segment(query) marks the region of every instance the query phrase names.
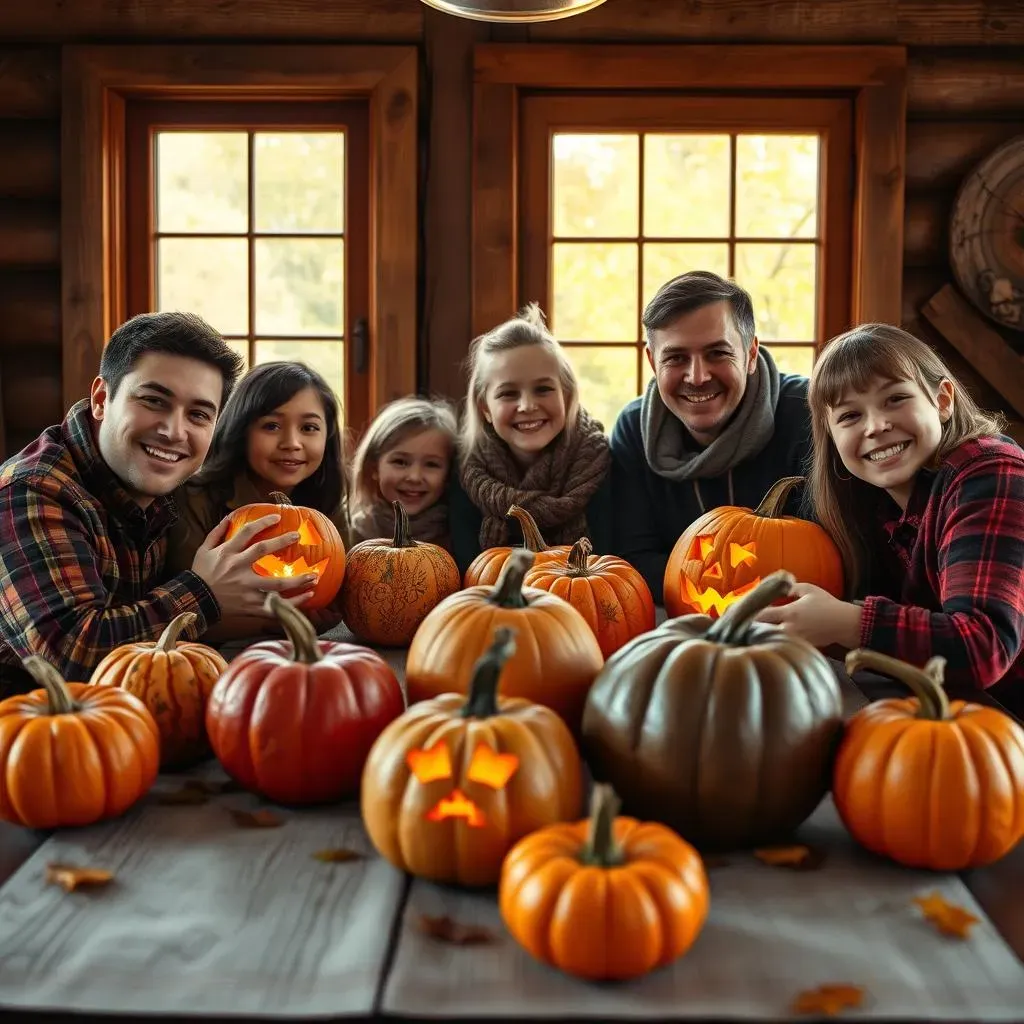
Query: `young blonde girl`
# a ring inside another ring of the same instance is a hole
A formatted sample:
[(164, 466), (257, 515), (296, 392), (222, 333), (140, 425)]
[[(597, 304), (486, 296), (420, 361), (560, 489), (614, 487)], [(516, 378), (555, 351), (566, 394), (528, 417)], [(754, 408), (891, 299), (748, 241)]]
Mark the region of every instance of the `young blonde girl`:
[(1011, 439), (1001, 436), (999, 419), (981, 411), (939, 358), (926, 344), (897, 327), (868, 323), (831, 340), (813, 370), (809, 391), (814, 451), (809, 490), (815, 513), (842, 553), (851, 598), (863, 597), (862, 603), (840, 601), (812, 585), (796, 584), (797, 601), (761, 613), (762, 620), (779, 623), (817, 646), (867, 647), (922, 667), (934, 655), (946, 659), (946, 683), (984, 688), (1000, 682), (999, 693), (1019, 693), (1024, 674), (1024, 586), (1024, 453)]
[(413, 539), (450, 547), (446, 489), (457, 437), (457, 424), (453, 410), (443, 401), (407, 396), (385, 406), (370, 425), (359, 444), (352, 461), (352, 482), (349, 511), (353, 543), (372, 538), (392, 536), (394, 528), (393, 500), (400, 500), (409, 514), (410, 528)]
[(512, 504), (521, 505), (532, 515), (548, 544), (572, 543), (586, 534), (599, 554), (611, 550), (610, 451), (604, 428), (581, 407), (577, 379), (566, 353), (548, 329), (539, 306), (530, 303), (521, 313), (473, 341), (468, 360), (468, 390), (461, 431), (459, 473), (453, 475), (451, 506), (453, 552), (462, 572), (480, 551), (491, 546), (522, 543), (520, 527), (505, 515)]

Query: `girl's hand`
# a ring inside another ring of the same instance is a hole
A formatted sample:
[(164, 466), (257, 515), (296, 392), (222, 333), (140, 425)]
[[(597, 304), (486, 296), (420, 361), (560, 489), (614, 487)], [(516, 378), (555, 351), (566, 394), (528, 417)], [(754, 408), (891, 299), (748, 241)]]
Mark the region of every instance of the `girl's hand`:
[(782, 626), (786, 632), (804, 639), (819, 649), (835, 644), (851, 649), (860, 646), (861, 607), (838, 599), (814, 584), (796, 582), (791, 591), (791, 596), (796, 599), (784, 605), (769, 607), (756, 616), (758, 621)]

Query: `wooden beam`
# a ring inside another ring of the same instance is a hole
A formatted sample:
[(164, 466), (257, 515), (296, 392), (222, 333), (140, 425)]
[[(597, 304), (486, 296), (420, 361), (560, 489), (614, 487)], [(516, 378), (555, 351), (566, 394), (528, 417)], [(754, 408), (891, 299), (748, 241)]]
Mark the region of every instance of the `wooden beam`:
[(914, 46), (1010, 46), (1024, 43), (1024, 7), (1019, 0), (954, 0), (950, 2), (931, 0), (897, 0), (898, 31), (897, 42)]
[(56, 200), (0, 200), (0, 269), (60, 268), (60, 221), (59, 208)]
[(930, 49), (911, 53), (907, 69), (908, 110), (912, 117), (924, 116), (945, 119), (969, 116), (986, 118), (1005, 117), (1020, 123), (1020, 113), (1024, 106), (1024, 63), (1018, 54), (1004, 51), (972, 52), (963, 53), (954, 49)]
[(60, 129), (58, 120), (12, 120), (0, 120), (0, 184), (0, 197), (27, 199), (59, 198), (60, 189), (59, 165), (60, 161)]
[(903, 268), (917, 266), (949, 267), (949, 217), (954, 195), (952, 191), (934, 192), (907, 193), (904, 220), (904, 241)]
[(970, 171), (994, 150), (1021, 132), (1019, 121), (965, 118), (935, 121), (913, 119), (913, 112), (908, 112), (906, 147), (906, 186), (909, 193), (918, 189), (955, 191)]
[(925, 317), (961, 354), (1011, 405), (1019, 417), (1024, 415), (1024, 361), (1001, 336), (967, 301), (953, 285), (947, 284), (924, 305), (922, 312)]
[(7, 118), (57, 118), (60, 113), (60, 54), (57, 48), (39, 49), (5, 48), (0, 50), (0, 116)]
[(47, 270), (5, 270), (0, 277), (0, 351), (6, 356), (16, 351), (19, 358), (31, 350), (52, 348), (59, 351), (61, 332), (60, 286), (60, 270), (57, 266)]
[(419, 37), (422, 26), (422, 4), (417, 0), (223, 0), (131, 0), (130, 4), (120, 0), (37, 0), (5, 4), (0, 17), (0, 35), (9, 38), (77, 42), (95, 38), (175, 40), (209, 38), (268, 39), (413, 41)]
[(478, 83), (514, 85), (523, 88), (580, 88), (582, 82), (591, 88), (644, 89), (764, 89), (768, 67), (773, 89), (800, 88), (856, 88), (882, 84), (906, 66), (905, 50), (901, 47), (745, 45), (656, 45), (648, 46), (601, 44), (483, 44), (476, 49), (475, 77)]

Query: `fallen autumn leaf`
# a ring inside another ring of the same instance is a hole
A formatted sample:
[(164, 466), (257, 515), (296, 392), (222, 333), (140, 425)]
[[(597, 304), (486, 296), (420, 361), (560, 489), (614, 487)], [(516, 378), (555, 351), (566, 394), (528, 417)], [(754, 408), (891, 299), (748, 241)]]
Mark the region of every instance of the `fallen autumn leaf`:
[(273, 828), (282, 826), (285, 821), (268, 809), (261, 809), (254, 811), (248, 811), (236, 809), (231, 809), (230, 813), (239, 826), (247, 828)]
[(470, 945), (490, 943), (494, 938), (493, 933), (488, 929), (481, 926), (462, 924), (447, 916), (435, 917), (424, 915), (420, 915), (418, 922), (419, 929), (433, 939), (456, 945)]
[(81, 868), (73, 865), (53, 862), (46, 865), (45, 883), (59, 885), (69, 893), (80, 887), (97, 887), (107, 885), (114, 877), (112, 872), (106, 869), (90, 868)]
[(924, 917), (942, 934), (960, 939), (967, 939), (971, 927), (979, 922), (979, 918), (961, 907), (947, 901), (936, 891), (922, 897), (915, 897), (912, 902), (920, 908)]
[(341, 863), (363, 859), (365, 855), (360, 852), (345, 848), (333, 848), (317, 851), (312, 855), (314, 858), (326, 863)]
[(848, 1008), (857, 1008), (862, 1005), (864, 994), (863, 988), (843, 983), (824, 984), (817, 988), (800, 992), (792, 1004), (793, 1012), (834, 1016)]

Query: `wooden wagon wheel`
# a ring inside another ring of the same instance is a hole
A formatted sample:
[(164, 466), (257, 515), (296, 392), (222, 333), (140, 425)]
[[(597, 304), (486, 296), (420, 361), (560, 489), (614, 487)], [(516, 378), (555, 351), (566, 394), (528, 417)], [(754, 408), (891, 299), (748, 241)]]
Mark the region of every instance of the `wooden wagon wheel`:
[(979, 310), (995, 322), (1014, 330), (1024, 332), (1024, 136), (1019, 136), (998, 148), (976, 167), (962, 184), (954, 203), (950, 229), (950, 256), (953, 273), (962, 291)]

